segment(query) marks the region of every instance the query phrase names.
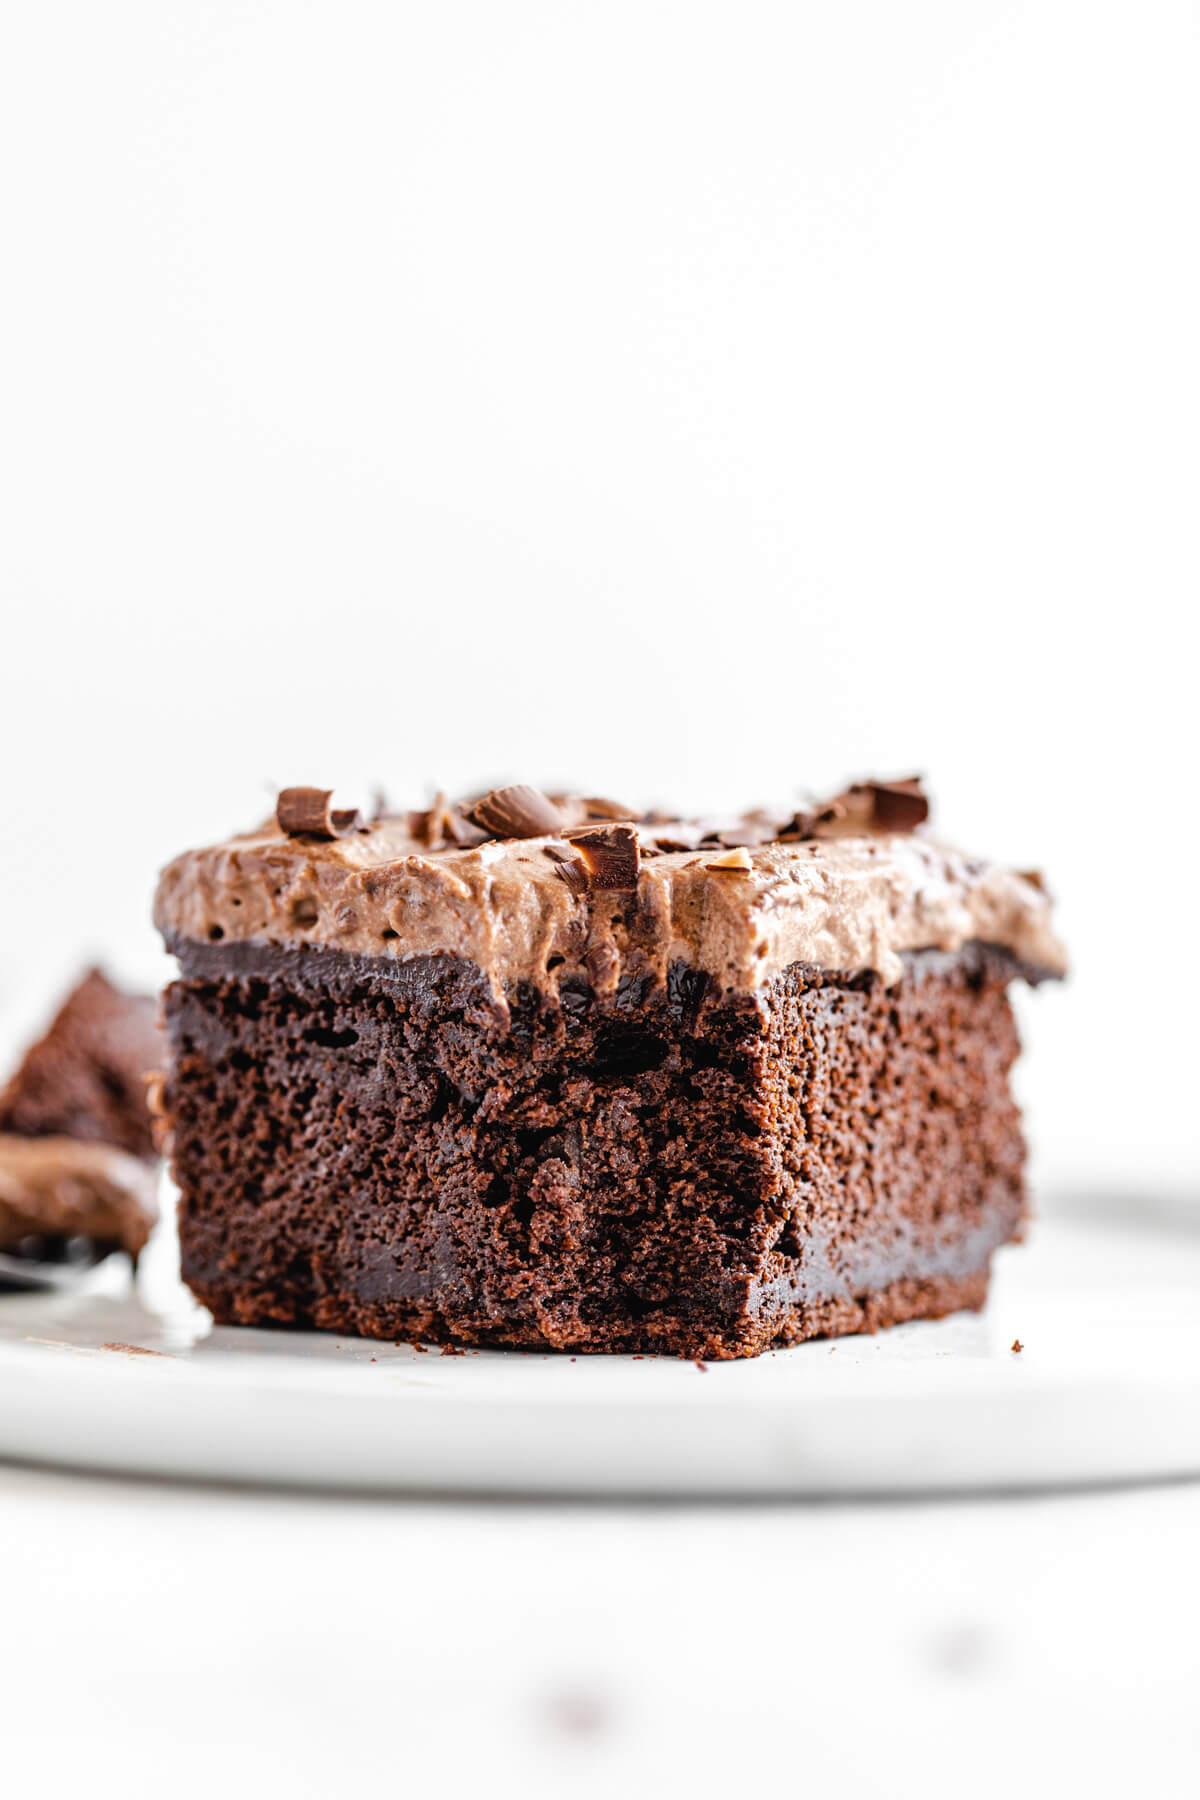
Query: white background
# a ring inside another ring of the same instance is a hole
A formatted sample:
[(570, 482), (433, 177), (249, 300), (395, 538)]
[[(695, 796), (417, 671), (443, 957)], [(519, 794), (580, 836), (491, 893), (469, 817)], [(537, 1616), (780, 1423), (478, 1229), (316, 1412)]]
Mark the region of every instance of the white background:
[[(11, 1039), (89, 951), (148, 981), (164, 974), (147, 915), (155, 868), (178, 849), (256, 820), (282, 782), (383, 780), (397, 800), (511, 775), (701, 808), (783, 798), (860, 773), (925, 771), (947, 835), (1051, 876), (1076, 978), (1026, 1007), (1026, 1097), (1043, 1191), (1195, 1192), (1195, 651), (1200, 473), (1200, 27), (1184, 0), (874, 0), (656, 4), (440, 0), (36, 0), (0, 21), (0, 594), (2, 598), (0, 1030)], [(857, 1793), (1019, 1793), (1195, 1789), (1195, 1493), (937, 1508), (609, 1513), (237, 1500), (0, 1471), (8, 1562), (0, 1644), (7, 1766), (46, 1793), (333, 1793), (350, 1780), (375, 1792), (502, 1790), (502, 1767), (560, 1794), (852, 1785)]]
[(1024, 1084), (1043, 1183), (1188, 1186), (1198, 1148), (1188, 1008), (1200, 994), (1184, 933), (1196, 892), (1193, 610), (1200, 581), (1199, 109), (1195, 6), (1166, 4), (533, 5), (44, 3), (7, 12), (0, 68), (0, 166), (5, 167), (0, 568), (7, 624), (1, 738), (6, 776), (0, 1004), (25, 1019), (89, 948), (158, 980), (147, 898), (162, 859), (262, 816), (280, 783), (381, 778), (397, 798), (509, 774), (695, 806), (738, 805), (867, 772), (927, 771), (944, 831), (976, 849), (1049, 870), (1077, 968), (1071, 990), (1037, 1001)]
[(1194, 1799), (1198, 1773), (1195, 1488), (959, 1504), (616, 1508), (260, 1496), (125, 1484), (0, 1468), (0, 1496), (10, 1545), (37, 1545), (36, 1557), (8, 1557), (0, 1648), (6, 1778), (12, 1791), (58, 1800), (322, 1800), (367, 1793), (393, 1800), (718, 1800), (813, 1796), (862, 1800)]
[(154, 980), (163, 974), (146, 914), (156, 866), (180, 848), (261, 818), (278, 783), (381, 779), (397, 799), (508, 775), (702, 807), (781, 798), (862, 772), (927, 773), (944, 830), (973, 849), (1047, 868), (1075, 960), (1075, 983), (1029, 1008), (1024, 1086), (1044, 1185), (1193, 1187), (1198, 1143), (1189, 1015), (1200, 989), (1186, 934), (1196, 891), (1192, 618), (1200, 577), (1199, 27), (1189, 4), (637, 4), (73, 3), (43, 0), (6, 13), (0, 68), (0, 167), (4, 167), (0, 581), (7, 617), (0, 738), (6, 779), (0, 1009), (25, 1020), (89, 947)]

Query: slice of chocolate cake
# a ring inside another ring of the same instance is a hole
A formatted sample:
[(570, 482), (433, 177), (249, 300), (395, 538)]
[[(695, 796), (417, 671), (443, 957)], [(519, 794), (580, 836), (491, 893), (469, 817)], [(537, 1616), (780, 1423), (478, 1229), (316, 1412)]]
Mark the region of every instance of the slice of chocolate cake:
[(146, 1078), (162, 1065), (164, 1052), (154, 999), (121, 991), (97, 968), (86, 974), (61, 1006), (45, 1034), (31, 1046), (0, 1094), (0, 1253), (51, 1263), (61, 1260), (68, 1245), (85, 1244), (91, 1255), (121, 1247), (137, 1258), (156, 1216), (155, 1150)]
[(20, 1064), (0, 1093), (0, 1131), (27, 1136), (53, 1135), (114, 1145), (136, 1157), (151, 1158), (156, 1154), (146, 1087), (148, 1075), (161, 1065), (163, 1053), (155, 998), (123, 992), (98, 968), (88, 971), (62, 1004), (44, 1035), (27, 1050)]
[(992, 1251), (1021, 1231), (1023, 1138), (1007, 1078), (1019, 1050), (1007, 986), (1065, 971), (1040, 881), (966, 857), (924, 835), (926, 803), (915, 782), (861, 784), (830, 804), (785, 818), (758, 813), (720, 825), (632, 816), (618, 805), (513, 789), (364, 826), (316, 790), (287, 790), (269, 827), (175, 860), (160, 879), (155, 917), (182, 970), (165, 998), (171, 1061), (164, 1095), (178, 1185), (184, 1280), (219, 1319), (484, 1345), (736, 1357), (821, 1334), (852, 1332), (983, 1304)]

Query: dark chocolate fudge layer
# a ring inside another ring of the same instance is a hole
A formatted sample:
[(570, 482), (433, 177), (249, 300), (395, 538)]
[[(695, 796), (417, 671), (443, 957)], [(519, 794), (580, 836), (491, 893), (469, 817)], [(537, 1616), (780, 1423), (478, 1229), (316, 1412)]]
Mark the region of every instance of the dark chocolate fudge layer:
[[(1039, 884), (890, 828), (786, 840), (757, 824), (740, 845), (679, 824), (603, 825), (589, 857), (540, 818), (541, 837), (417, 849), (393, 821), (355, 834), (348, 851), (330, 835), (264, 833), (179, 860), (163, 878), (157, 915), (182, 970), (165, 998), (171, 1065), (166, 1088), (185, 1280), (219, 1319), (481, 1345), (738, 1357), (819, 1334), (851, 1332), (983, 1304), (992, 1250), (1021, 1231), (1023, 1140), (1007, 1077), (1019, 1049), (1006, 989), (1017, 974), (1035, 981), (1063, 966)], [(852, 941), (861, 966), (836, 966)], [(555, 872), (578, 856), (583, 877)]]

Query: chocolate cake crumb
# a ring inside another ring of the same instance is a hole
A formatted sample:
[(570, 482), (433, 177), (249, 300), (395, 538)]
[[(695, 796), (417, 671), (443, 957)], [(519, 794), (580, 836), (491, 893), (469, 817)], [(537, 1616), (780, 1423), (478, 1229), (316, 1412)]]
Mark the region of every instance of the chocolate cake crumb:
[(1023, 1351), (1024, 1347), (1023, 1343), (1018, 1338), (1013, 1341), (1011, 1348), (1011, 1353), (1018, 1354)]

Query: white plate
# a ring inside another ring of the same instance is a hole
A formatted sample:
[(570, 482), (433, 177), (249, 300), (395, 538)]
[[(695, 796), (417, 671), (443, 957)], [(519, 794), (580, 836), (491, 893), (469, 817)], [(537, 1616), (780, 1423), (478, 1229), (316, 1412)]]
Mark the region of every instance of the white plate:
[(1106, 1220), (1042, 1222), (1026, 1246), (1001, 1253), (988, 1311), (706, 1367), (674, 1360), (478, 1352), (453, 1356), (325, 1335), (214, 1328), (173, 1279), (173, 1247), (164, 1233), (144, 1265), (136, 1298), (116, 1265), (97, 1271), (79, 1294), (0, 1297), (0, 1456), (151, 1475), (372, 1489), (639, 1495), (822, 1495), (1029, 1487), (1200, 1474), (1200, 1231), (1187, 1219), (1172, 1227)]

